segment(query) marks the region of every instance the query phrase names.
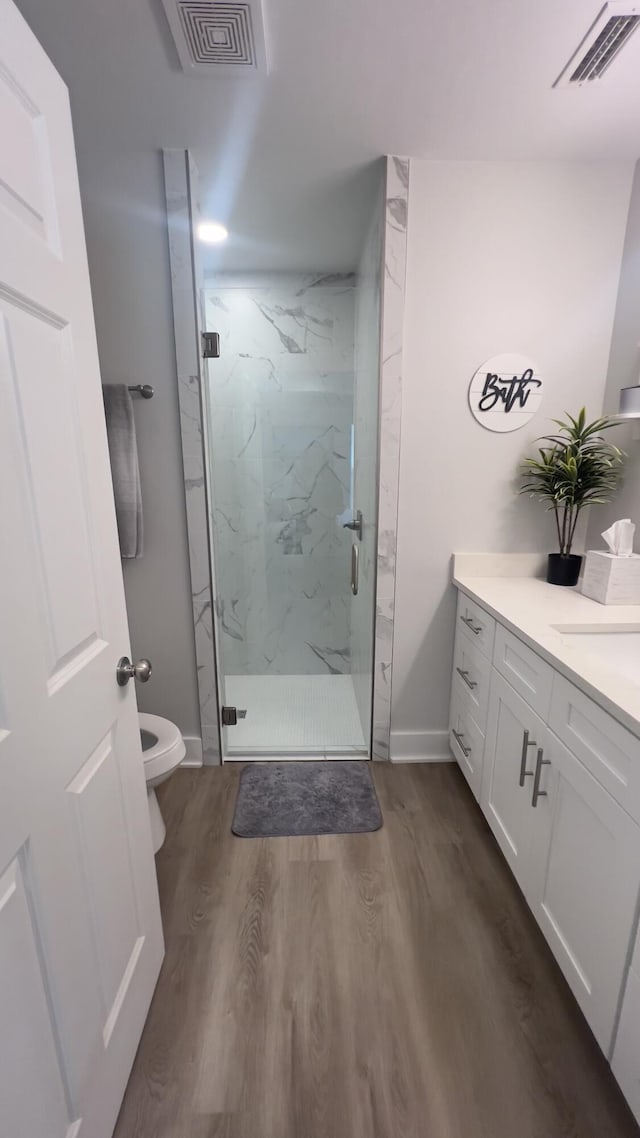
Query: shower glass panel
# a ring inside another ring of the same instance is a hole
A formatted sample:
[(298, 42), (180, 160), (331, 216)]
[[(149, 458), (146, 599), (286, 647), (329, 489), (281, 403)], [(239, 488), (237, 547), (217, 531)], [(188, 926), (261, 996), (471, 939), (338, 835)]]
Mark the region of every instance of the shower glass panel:
[[(357, 313), (363, 303), (356, 274), (227, 274), (208, 279), (203, 295), (205, 329), (220, 333), (221, 357), (207, 361), (204, 399), (207, 421), (210, 526), (215, 582), (215, 615), (221, 703), (236, 710), (237, 723), (223, 728), (224, 757), (368, 756), (370, 749), (371, 685), (373, 638), (374, 568), (370, 552), (374, 538), (377, 419), (377, 321), (368, 366), (375, 369), (375, 379), (361, 395), (368, 407), (359, 409), (356, 390), (357, 344)], [(366, 509), (362, 537), (345, 525)], [(354, 581), (352, 546), (358, 548), (360, 581)]]

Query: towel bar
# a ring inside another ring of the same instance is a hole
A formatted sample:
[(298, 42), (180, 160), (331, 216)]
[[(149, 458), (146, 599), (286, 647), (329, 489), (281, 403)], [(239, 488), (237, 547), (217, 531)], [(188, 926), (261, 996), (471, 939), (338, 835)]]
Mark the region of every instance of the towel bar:
[(132, 385), (128, 386), (129, 392), (140, 395), (145, 399), (151, 399), (154, 395), (154, 387), (148, 384), (140, 384), (136, 385)]

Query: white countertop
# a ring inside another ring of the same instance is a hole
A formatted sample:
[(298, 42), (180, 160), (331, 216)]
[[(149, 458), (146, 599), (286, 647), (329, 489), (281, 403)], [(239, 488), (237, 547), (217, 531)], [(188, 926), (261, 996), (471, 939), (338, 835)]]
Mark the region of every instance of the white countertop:
[[(540, 557), (519, 554), (519, 563), (504, 556), (495, 559), (490, 555), (455, 554), (452, 581), (499, 621), (583, 690), (632, 732), (640, 738), (640, 685), (616, 673), (593, 653), (582, 650), (573, 643), (568, 643), (556, 626), (585, 626), (597, 631), (640, 631), (640, 605), (626, 606), (604, 605), (583, 596), (577, 589), (551, 585), (533, 575), (540, 570)], [(528, 570), (532, 575), (514, 575)]]

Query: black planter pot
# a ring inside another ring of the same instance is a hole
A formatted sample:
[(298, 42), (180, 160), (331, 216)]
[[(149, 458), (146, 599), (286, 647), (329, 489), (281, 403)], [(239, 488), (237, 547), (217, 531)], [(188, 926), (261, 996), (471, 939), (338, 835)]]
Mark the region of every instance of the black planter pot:
[(558, 586), (575, 586), (578, 581), (583, 556), (573, 554), (565, 555), (556, 553), (548, 555), (547, 582)]

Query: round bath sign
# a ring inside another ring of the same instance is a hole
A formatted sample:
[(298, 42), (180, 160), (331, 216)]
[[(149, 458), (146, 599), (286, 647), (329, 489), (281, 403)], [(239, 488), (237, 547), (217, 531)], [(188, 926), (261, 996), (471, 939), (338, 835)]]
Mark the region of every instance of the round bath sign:
[(497, 432), (511, 432), (524, 426), (538, 411), (542, 400), (543, 380), (535, 364), (526, 357), (511, 352), (491, 357), (474, 374), (469, 389), (469, 404), (474, 417), (487, 429)]

